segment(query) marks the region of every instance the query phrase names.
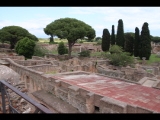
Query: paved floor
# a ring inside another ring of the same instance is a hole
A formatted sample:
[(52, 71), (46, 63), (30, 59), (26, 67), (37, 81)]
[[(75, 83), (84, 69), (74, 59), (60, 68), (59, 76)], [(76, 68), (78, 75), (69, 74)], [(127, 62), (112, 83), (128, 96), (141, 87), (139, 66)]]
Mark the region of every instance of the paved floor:
[(156, 112), (160, 112), (160, 90), (136, 84), (126, 82), (119, 80), (114, 79), (103, 76), (95, 75), (62, 75), (53, 77), (68, 83), (72, 85), (75, 85), (79, 87), (93, 92), (101, 95), (110, 97), (117, 100), (125, 102), (128, 104), (136, 105), (142, 107), (152, 110)]

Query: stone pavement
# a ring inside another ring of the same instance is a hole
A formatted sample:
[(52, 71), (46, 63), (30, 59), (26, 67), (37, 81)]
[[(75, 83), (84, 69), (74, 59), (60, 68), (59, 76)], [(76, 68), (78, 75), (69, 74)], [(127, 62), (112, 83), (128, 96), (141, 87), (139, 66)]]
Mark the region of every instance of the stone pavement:
[(149, 87), (143, 86), (136, 84), (126, 82), (107, 77), (94, 74), (86, 75), (65, 75), (61, 74), (61, 75), (53, 77), (54, 78), (67, 83), (72, 84), (70, 85), (75, 85), (88, 91), (104, 96), (124, 102), (130, 105), (133, 105), (141, 107), (155, 112), (160, 112), (160, 90)]

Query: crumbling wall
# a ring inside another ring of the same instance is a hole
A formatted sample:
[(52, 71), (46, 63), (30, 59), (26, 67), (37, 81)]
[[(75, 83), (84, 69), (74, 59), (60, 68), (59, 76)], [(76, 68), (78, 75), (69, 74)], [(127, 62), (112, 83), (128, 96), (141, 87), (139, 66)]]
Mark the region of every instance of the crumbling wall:
[(28, 66), (27, 67), (32, 69), (38, 71), (46, 73), (50, 73), (55, 71), (56, 73), (59, 69), (57, 68), (60, 68), (56, 65), (44, 64), (40, 65)]
[(19, 64), (24, 66), (28, 66), (37, 65), (46, 64), (51, 63), (45, 60), (15, 60), (13, 61)]

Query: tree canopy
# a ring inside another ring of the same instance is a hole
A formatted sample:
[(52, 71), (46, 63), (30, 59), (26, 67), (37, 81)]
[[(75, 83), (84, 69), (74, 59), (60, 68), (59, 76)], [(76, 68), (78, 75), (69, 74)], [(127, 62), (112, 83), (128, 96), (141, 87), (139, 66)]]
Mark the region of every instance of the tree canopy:
[(133, 35), (129, 33), (126, 33), (124, 34), (125, 38), (125, 47), (124, 47), (126, 52), (130, 53), (131, 57), (133, 54), (134, 40), (134, 39)]
[(139, 56), (141, 60), (143, 57), (146, 57), (146, 61), (147, 59), (148, 61), (151, 54), (151, 41), (150, 32), (148, 27), (148, 23), (146, 22), (145, 22), (142, 27), (141, 35), (140, 40), (140, 47)]
[(30, 33), (25, 29), (19, 26), (7, 26), (3, 27), (0, 31), (0, 40), (5, 41), (9, 41), (11, 45), (10, 49), (11, 48), (12, 50), (15, 46), (15, 45), (19, 40), (24, 38), (27, 37), (35, 41), (38, 41), (38, 38), (34, 35)]
[(124, 32), (123, 23), (122, 19), (119, 19), (118, 24), (118, 26), (116, 38), (116, 43), (117, 45), (122, 47), (124, 49), (125, 38), (124, 37)]
[(135, 29), (135, 35), (134, 48), (134, 56), (137, 57), (139, 56), (139, 49), (140, 45), (139, 47), (140, 43), (139, 45), (140, 41), (139, 28), (137, 26)]
[(102, 50), (106, 52), (107, 51), (109, 51), (110, 43), (110, 34), (108, 30), (109, 29), (105, 29), (103, 30), (102, 41), (102, 46), (101, 44)]
[(114, 25), (112, 25), (112, 29), (111, 38), (111, 45), (115, 45), (115, 34)]
[(59, 19), (58, 19), (47, 25), (45, 29), (44, 27), (44, 32), (49, 35), (53, 36), (54, 35), (61, 39), (66, 39), (68, 40), (69, 52), (68, 50), (69, 54), (69, 58), (71, 57), (72, 47), (78, 39), (83, 39), (85, 37), (89, 38), (87, 39), (91, 39), (95, 38), (95, 31), (91, 26), (87, 24), (82, 21), (78, 20), (74, 18), (61, 18)]

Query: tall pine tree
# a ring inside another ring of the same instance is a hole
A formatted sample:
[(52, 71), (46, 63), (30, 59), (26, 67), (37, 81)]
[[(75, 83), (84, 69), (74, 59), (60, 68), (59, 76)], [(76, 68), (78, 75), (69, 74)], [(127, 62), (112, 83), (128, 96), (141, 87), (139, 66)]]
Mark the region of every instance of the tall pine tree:
[(111, 38), (111, 45), (115, 45), (115, 34), (114, 25), (112, 25), (112, 29)]
[(148, 27), (148, 23), (146, 22), (145, 22), (142, 27), (141, 35), (140, 40), (140, 47), (139, 56), (141, 60), (143, 57), (146, 57), (146, 60), (149, 60), (151, 53), (151, 43), (150, 32)]
[(125, 41), (124, 34), (123, 23), (122, 19), (119, 19), (118, 24), (117, 32), (116, 39), (116, 45), (121, 46), (124, 50), (124, 45)]
[(108, 30), (109, 29), (104, 29), (103, 32), (102, 38), (102, 42), (101, 47), (104, 52), (109, 51), (110, 43), (110, 34)]
[(139, 28), (137, 26), (135, 29), (135, 34), (134, 47), (134, 56), (137, 57), (139, 56), (139, 49), (140, 41)]

